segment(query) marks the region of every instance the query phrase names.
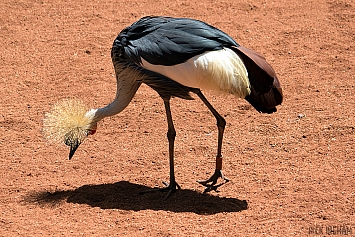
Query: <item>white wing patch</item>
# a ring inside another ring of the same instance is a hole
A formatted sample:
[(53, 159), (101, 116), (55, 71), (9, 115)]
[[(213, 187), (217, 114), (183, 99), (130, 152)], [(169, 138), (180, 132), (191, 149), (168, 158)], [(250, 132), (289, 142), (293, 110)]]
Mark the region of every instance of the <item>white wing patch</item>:
[(171, 66), (156, 65), (148, 63), (147, 61), (142, 58), (143, 67), (147, 69), (161, 74), (185, 86), (209, 90), (215, 90), (235, 95), (235, 96), (243, 98), (250, 94), (250, 85), (247, 71), (242, 60), (232, 49), (225, 48), (217, 51), (210, 51), (194, 57), (183, 63)]

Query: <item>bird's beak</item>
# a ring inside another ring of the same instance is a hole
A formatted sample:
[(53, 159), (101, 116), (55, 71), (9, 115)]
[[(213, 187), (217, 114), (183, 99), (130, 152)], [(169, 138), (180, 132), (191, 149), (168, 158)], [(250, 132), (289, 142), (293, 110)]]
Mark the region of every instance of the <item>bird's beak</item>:
[(72, 134), (67, 134), (65, 139), (64, 142), (67, 146), (70, 146), (69, 161), (72, 158), (75, 152), (81, 143), (81, 141), (77, 140), (79, 139), (73, 137)]
[(81, 143), (78, 141), (74, 142), (76, 143), (71, 143), (70, 146), (69, 160), (72, 158), (75, 152)]

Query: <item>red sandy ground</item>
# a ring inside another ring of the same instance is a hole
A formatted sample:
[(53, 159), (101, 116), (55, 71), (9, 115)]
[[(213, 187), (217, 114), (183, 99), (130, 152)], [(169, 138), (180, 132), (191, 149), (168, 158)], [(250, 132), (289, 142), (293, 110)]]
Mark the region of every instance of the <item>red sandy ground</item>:
[[(72, 236), (259, 236), (319, 236), (355, 234), (355, 179), (354, 131), (355, 79), (355, 3), (350, 0), (328, 1), (322, 0), (293, 1), (241, 0), (199, 1), (133, 0), (111, 1), (5, 0), (0, 3), (1, 82), (0, 93), (0, 169), (0, 236), (35, 236), (39, 235)], [(188, 101), (172, 99), (172, 109), (177, 131), (176, 150), (176, 178), (182, 189), (165, 202), (163, 193), (137, 194), (141, 191), (156, 187), (169, 177), (165, 114), (162, 101), (154, 91), (143, 85), (127, 109), (118, 115), (104, 120), (99, 125), (97, 133), (82, 144), (72, 160), (68, 160), (68, 147), (48, 143), (43, 138), (41, 130), (44, 113), (50, 110), (53, 104), (64, 98), (78, 97), (94, 108), (107, 105), (115, 96), (115, 78), (110, 56), (110, 50), (113, 40), (122, 29), (145, 15), (162, 15), (197, 18), (216, 26), (231, 35), (239, 43), (264, 55), (276, 71), (284, 89), (285, 101), (273, 115), (259, 114), (243, 100), (206, 93), (211, 102), (227, 120), (223, 152), (224, 158), (224, 173), (232, 181), (221, 187), (219, 193), (202, 194), (203, 188), (196, 181), (210, 176), (214, 169), (217, 132), (214, 118), (200, 100)], [(337, 228), (343, 231), (330, 232)]]

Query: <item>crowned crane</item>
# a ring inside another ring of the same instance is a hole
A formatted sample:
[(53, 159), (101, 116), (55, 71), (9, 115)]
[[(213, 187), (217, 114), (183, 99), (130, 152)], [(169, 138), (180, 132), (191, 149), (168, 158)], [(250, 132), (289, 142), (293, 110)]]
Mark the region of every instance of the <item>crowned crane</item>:
[[(202, 93), (200, 89), (220, 91), (247, 100), (257, 111), (265, 113), (272, 113), (276, 111), (276, 107), (283, 101), (282, 89), (274, 71), (262, 56), (255, 52), (240, 45), (224, 32), (212, 26), (201, 21), (186, 18), (158, 17), (149, 16), (141, 19), (122, 30), (113, 43), (111, 54), (117, 81), (117, 91), (116, 96), (112, 103), (102, 108), (89, 110), (80, 103), (69, 101), (56, 105), (51, 113), (47, 113), (44, 123), (44, 130), (48, 137), (63, 142), (70, 147), (69, 159), (71, 159), (78, 147), (87, 136), (95, 133), (99, 121), (106, 117), (116, 115), (126, 108), (143, 82), (156, 91), (164, 101), (168, 127), (167, 136), (169, 144), (170, 183), (163, 182), (166, 187), (152, 190), (168, 191), (167, 197), (180, 188), (175, 179), (174, 170), (174, 142), (176, 134), (170, 108), (170, 98), (175, 97), (192, 100), (191, 93), (196, 94), (213, 114), (217, 121), (218, 137), (215, 172), (210, 178), (198, 182), (206, 187), (204, 193), (214, 190), (229, 180), (222, 174), (222, 142), (226, 121), (213, 107)], [(223, 182), (217, 185), (219, 177)]]

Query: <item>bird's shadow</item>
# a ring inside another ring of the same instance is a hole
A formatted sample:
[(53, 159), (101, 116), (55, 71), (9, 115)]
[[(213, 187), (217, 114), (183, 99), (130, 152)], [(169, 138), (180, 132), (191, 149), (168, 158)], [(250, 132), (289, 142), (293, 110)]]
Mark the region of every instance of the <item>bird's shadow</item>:
[(239, 212), (248, 208), (247, 201), (233, 198), (220, 197), (201, 193), (191, 190), (182, 189), (171, 196), (167, 200), (163, 200), (166, 194), (161, 192), (153, 192), (140, 194), (141, 191), (153, 190), (152, 188), (145, 186), (124, 181), (120, 181), (112, 184), (86, 185), (73, 190), (57, 190), (53, 192), (44, 191), (29, 193), (24, 199), (25, 202), (35, 203), (41, 205), (46, 205), (53, 206), (60, 205), (61, 202), (65, 201), (69, 203), (86, 204), (95, 207), (99, 207), (103, 209), (111, 209), (130, 210), (137, 211), (150, 209), (151, 210), (163, 210), (175, 212), (192, 212), (198, 214), (202, 214), (206, 215), (224, 212)]

